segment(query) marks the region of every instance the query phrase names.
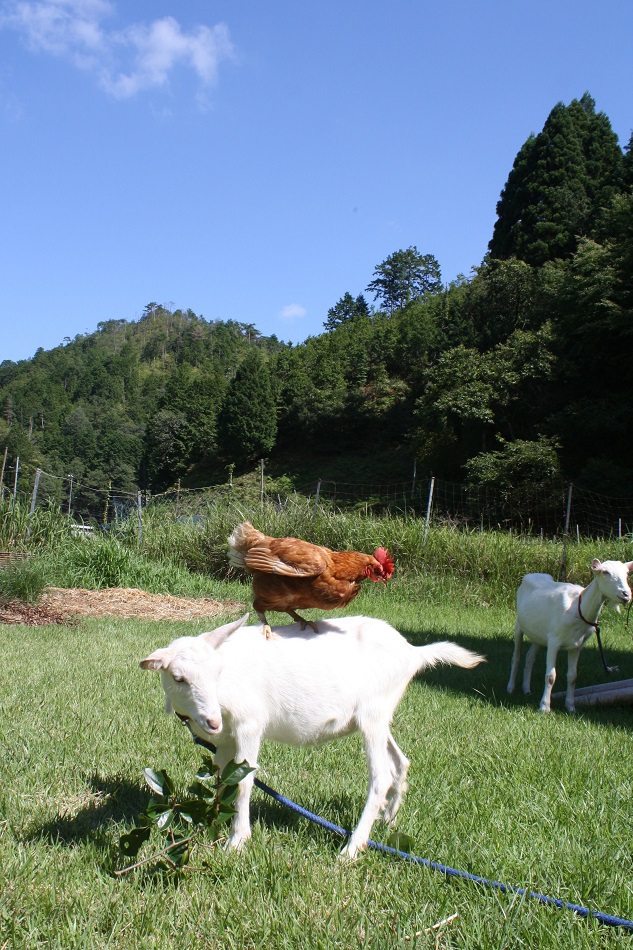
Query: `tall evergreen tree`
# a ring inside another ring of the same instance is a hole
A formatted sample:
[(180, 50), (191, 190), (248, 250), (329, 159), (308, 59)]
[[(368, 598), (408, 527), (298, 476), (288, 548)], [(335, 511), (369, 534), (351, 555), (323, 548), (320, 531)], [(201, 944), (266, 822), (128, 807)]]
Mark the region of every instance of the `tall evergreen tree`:
[(220, 452), (226, 460), (244, 466), (269, 453), (274, 446), (277, 432), (277, 423), (275, 397), (268, 367), (255, 347), (251, 347), (228, 387), (218, 418), (217, 440)]
[(607, 117), (602, 113), (596, 113), (594, 100), (586, 92), (580, 100), (573, 100), (568, 107), (559, 102), (551, 112), (541, 133), (530, 136), (519, 151), (497, 206), (497, 219), (489, 248), (492, 258), (516, 257), (538, 267), (548, 260), (569, 257), (575, 250), (579, 236), (591, 236), (600, 213), (623, 186), (624, 176), (623, 154)]
[(624, 168), (624, 174), (625, 184), (629, 189), (633, 187), (633, 133), (632, 133), (628, 143), (625, 147)]
[(355, 299), (348, 291), (337, 303), (336, 305), (328, 310), (328, 316), (324, 324), (326, 331), (330, 331), (341, 325), (357, 318), (369, 315), (369, 308), (363, 295), (359, 294)]

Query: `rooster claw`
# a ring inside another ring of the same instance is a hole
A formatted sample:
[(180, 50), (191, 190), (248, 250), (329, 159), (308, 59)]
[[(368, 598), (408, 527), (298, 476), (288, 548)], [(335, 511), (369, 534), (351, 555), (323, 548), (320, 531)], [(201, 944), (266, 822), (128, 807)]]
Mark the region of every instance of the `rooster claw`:
[(287, 611), (290, 615), (294, 620), (294, 621), (300, 625), (300, 629), (303, 631), (309, 626), (315, 634), (318, 633), (318, 628), (316, 622), (307, 620), (299, 615), (293, 611)]

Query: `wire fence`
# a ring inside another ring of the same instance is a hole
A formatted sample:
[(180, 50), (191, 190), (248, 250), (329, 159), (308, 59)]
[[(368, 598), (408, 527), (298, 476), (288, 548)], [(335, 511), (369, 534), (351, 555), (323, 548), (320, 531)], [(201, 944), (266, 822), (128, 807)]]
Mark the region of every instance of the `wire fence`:
[[(262, 461), (259, 485), (250, 489), (250, 498), (282, 508), (301, 502), (323, 509), (349, 511), (364, 515), (377, 515), (424, 519), (427, 525), (446, 524), (465, 529), (492, 530), (549, 537), (618, 538), (633, 537), (633, 498), (606, 496), (559, 481), (526, 484), (517, 489), (505, 490), (449, 482), (429, 476), (399, 483), (353, 483), (323, 479), (280, 491), (276, 482), (265, 477)], [(5, 454), (0, 475), (0, 498), (30, 504), (31, 513), (38, 507), (54, 504), (64, 511), (77, 532), (108, 531), (112, 526), (134, 519), (142, 536), (142, 512), (149, 506), (163, 508), (170, 518), (203, 518), (207, 507), (236, 499), (245, 488), (231, 483), (192, 490), (179, 487), (157, 494), (134, 490), (120, 490), (112, 484), (93, 486), (71, 475), (59, 476), (21, 464), (19, 458), (10, 463)]]

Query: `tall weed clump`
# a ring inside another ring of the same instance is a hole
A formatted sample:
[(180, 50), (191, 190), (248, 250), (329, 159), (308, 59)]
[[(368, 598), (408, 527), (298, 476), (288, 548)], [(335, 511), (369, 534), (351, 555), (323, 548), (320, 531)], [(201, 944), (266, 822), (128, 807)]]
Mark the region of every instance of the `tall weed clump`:
[(136, 588), (151, 593), (168, 593), (180, 595), (197, 596), (208, 593), (209, 582), (200, 576), (194, 576), (184, 567), (167, 558), (155, 560), (132, 548), (116, 537), (93, 536), (95, 537), (74, 539), (74, 543), (64, 546), (54, 560), (49, 562), (48, 576), (50, 585), (90, 589), (119, 588)]
[(27, 559), (13, 561), (0, 570), (0, 603), (6, 603), (12, 601), (20, 601), (26, 603), (34, 603), (38, 601), (49, 582), (49, 574), (46, 561), (41, 558), (25, 558)]
[(65, 543), (72, 535), (67, 516), (62, 513), (58, 505), (52, 503), (30, 512), (30, 505), (17, 499), (6, 498), (0, 501), (0, 551), (15, 552), (32, 551)]

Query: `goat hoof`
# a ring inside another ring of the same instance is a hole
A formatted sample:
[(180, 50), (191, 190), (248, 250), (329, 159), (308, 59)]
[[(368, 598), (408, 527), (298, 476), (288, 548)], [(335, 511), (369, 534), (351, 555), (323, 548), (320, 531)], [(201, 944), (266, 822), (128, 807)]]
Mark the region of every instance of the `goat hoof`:
[(347, 844), (342, 850), (339, 855), (339, 860), (344, 863), (350, 864), (355, 861), (357, 861), (366, 849), (366, 845), (356, 846), (358, 845)]
[(224, 851), (235, 851), (239, 852), (243, 850), (244, 847), (250, 838), (250, 835), (238, 838), (233, 838), (229, 837), (226, 842), (224, 846)]

